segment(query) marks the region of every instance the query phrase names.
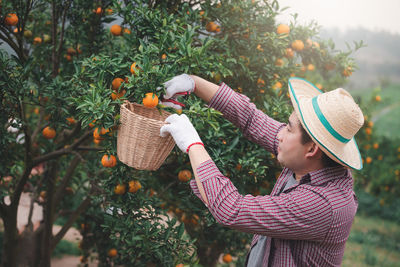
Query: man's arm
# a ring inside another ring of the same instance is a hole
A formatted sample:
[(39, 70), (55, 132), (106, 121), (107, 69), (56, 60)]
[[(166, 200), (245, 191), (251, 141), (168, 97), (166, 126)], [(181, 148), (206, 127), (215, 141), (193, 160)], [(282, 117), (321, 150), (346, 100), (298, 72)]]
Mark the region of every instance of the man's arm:
[(190, 77), (194, 80), (195, 84), (195, 88), (194, 92), (196, 95), (202, 99), (207, 103), (209, 103), (214, 96), (218, 90), (219, 86), (204, 79), (194, 75), (190, 75)]

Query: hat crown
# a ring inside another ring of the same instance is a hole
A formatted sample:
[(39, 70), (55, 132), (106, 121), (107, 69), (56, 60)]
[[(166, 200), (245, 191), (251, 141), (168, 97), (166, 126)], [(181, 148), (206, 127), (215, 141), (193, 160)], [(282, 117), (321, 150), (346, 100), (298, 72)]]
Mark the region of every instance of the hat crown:
[(361, 110), (352, 97), (347, 91), (341, 88), (339, 88), (316, 96), (316, 101), (322, 115), (329, 124), (332, 129), (343, 138), (343, 142), (347, 142), (352, 139), (362, 126), (364, 122), (364, 118), (363, 114)]

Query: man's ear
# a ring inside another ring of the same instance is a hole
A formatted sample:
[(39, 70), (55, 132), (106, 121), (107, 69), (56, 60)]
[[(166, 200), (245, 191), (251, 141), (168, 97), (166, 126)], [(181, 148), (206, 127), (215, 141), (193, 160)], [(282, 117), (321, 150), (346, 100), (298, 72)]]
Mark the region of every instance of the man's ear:
[(305, 156), (307, 158), (321, 158), (322, 156), (322, 150), (313, 142), (309, 142), (311, 143), (307, 144), (307, 150)]

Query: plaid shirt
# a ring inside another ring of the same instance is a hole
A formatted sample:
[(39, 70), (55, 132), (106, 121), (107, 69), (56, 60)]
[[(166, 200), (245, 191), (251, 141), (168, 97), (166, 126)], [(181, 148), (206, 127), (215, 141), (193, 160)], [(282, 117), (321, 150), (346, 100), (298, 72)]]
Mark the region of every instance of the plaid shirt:
[[(326, 168), (311, 172), (301, 178), (299, 184), (282, 191), (286, 183), (293, 173), (290, 169), (284, 168), (277, 181), (270, 195), (260, 196), (240, 195), (230, 180), (222, 174), (211, 159), (200, 164), (196, 170), (209, 202), (208, 208), (216, 220), (221, 224), (237, 230), (255, 234), (251, 246), (255, 245), (260, 235), (267, 236), (267, 243), (263, 259), (263, 266), (340, 266), (345, 248), (345, 243), (348, 238), (358, 204), (353, 190), (353, 179), (349, 169), (340, 167)], [(236, 93), (226, 85), (222, 83), (209, 105), (223, 113), (225, 117), (238, 127), (248, 139), (258, 144), (276, 155), (278, 142), (277, 133), (286, 125), (273, 120), (255, 107), (246, 96)], [(194, 179), (189, 183), (195, 195), (202, 199)]]

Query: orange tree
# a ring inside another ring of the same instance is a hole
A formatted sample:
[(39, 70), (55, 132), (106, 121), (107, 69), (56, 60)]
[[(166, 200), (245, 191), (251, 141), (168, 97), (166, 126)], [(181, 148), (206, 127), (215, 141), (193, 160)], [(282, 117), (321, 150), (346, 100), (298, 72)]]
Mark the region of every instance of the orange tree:
[[(70, 226), (78, 227), (82, 234), (82, 262), (87, 263), (95, 251), (102, 265), (124, 264), (138, 266), (146, 264), (150, 266), (200, 263), (204, 266), (214, 266), (221, 254), (229, 254), (241, 264), (252, 236), (219, 226), (200, 201), (191, 194), (187, 181), (191, 177), (189, 159), (176, 148), (158, 171), (139, 171), (128, 167), (116, 159), (116, 141), (119, 119), (119, 107), (124, 100), (140, 103), (148, 92), (161, 98), (163, 82), (182, 72), (196, 74), (218, 83), (224, 81), (237, 91), (248, 95), (259, 108), (277, 119), (285, 121), (290, 111), (286, 88), (289, 76), (306, 77), (324, 90), (335, 88), (355, 69), (350, 50), (345, 52), (335, 50), (333, 42), (319, 39), (317, 25), (298, 25), (295, 16), (292, 22), (282, 26), (274, 19), (281, 10), (277, 1), (138, 1), (37, 1), (0, 3), (1, 16), (0, 37), (13, 51), (11, 56), (1, 50), (1, 94), (2, 119), (0, 172), (2, 201), (0, 205), (0, 215), (4, 222), (3, 265), (14, 266), (18, 263), (45, 266), (49, 266), (51, 253)], [(268, 194), (281, 168), (273, 157), (244, 138), (220, 113), (207, 107), (198, 99), (190, 96), (183, 111), (190, 117), (211, 155), (223, 173), (231, 178), (242, 194)], [(33, 202), (43, 206), (44, 220), (35, 227), (29, 217), (24, 231), (18, 232), (16, 227), (19, 198), (24, 191), (30, 193)], [(53, 236), (52, 229), (54, 223), (63, 224), (61, 230)], [(26, 250), (28, 243), (33, 253), (19, 253)], [(172, 112), (178, 111), (158, 106)], [(355, 50), (363, 44), (356, 44)]]

